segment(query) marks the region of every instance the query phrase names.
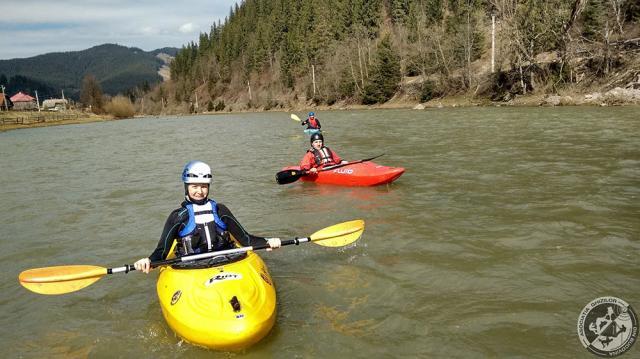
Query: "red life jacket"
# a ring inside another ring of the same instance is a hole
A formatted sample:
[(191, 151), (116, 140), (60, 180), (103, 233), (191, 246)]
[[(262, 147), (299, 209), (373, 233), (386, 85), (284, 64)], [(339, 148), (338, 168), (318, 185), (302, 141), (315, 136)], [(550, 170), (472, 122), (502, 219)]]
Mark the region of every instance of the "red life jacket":
[(332, 152), (328, 147), (324, 146), (319, 150), (314, 149), (316, 148), (309, 150), (313, 154), (315, 162), (317, 166), (330, 165), (336, 164), (332, 156)]
[(316, 118), (314, 117), (310, 117), (308, 118), (309, 124), (309, 128), (312, 128), (317, 129), (319, 126), (319, 124)]

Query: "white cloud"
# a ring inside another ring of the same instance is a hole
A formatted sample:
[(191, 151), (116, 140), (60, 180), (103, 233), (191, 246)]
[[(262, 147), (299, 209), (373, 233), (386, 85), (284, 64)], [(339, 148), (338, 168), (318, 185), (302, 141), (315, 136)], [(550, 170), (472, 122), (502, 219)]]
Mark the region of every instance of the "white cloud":
[(126, 46), (142, 48), (147, 51), (163, 47), (179, 47), (193, 41), (198, 41), (198, 31), (208, 31), (213, 23), (228, 16), (230, 8), (239, 0), (192, 0), (185, 6), (177, 6), (175, 1), (161, 0), (139, 0), (135, 2), (120, 0), (68, 0), (57, 2), (38, 0), (2, 0), (2, 15), (0, 21), (0, 59), (29, 57), (50, 52), (75, 51), (106, 43), (116, 43)]
[(159, 33), (158, 29), (148, 26), (146, 26), (141, 29), (141, 33), (145, 35), (155, 35)]
[(194, 33), (195, 27), (192, 22), (188, 23), (187, 23), (180, 26), (179, 29), (180, 32), (186, 34)]

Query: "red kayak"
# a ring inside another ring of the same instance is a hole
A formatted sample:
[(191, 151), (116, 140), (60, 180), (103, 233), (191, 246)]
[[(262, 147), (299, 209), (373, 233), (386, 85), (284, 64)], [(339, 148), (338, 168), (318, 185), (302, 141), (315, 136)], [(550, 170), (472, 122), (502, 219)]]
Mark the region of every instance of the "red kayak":
[[(303, 181), (313, 182), (321, 184), (331, 184), (347, 186), (375, 186), (390, 183), (397, 179), (404, 173), (405, 169), (401, 167), (390, 167), (379, 165), (371, 161), (367, 161), (338, 167), (338, 168), (321, 171), (316, 174), (307, 174), (299, 178)], [(300, 171), (300, 166), (291, 166), (283, 169), (283, 171)]]

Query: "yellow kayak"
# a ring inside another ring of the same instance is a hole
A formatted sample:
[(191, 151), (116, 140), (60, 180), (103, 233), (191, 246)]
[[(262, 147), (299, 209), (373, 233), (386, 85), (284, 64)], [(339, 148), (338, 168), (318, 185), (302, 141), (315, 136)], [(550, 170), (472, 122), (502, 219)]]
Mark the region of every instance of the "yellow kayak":
[[(276, 295), (273, 282), (263, 261), (254, 251), (270, 248), (268, 244), (257, 245), (189, 255), (176, 258), (172, 254), (168, 259), (150, 263), (153, 268), (161, 267), (156, 290), (164, 317), (176, 334), (188, 342), (208, 348), (224, 350), (240, 349), (254, 344), (267, 335), (274, 325), (276, 314)], [(86, 287), (108, 274), (125, 273), (136, 270), (134, 265), (129, 264), (120, 267), (108, 268), (89, 265), (77, 265), (36, 268), (23, 271), (18, 278), (22, 286), (36, 293), (52, 295), (74, 292)], [(356, 241), (364, 232), (364, 220), (355, 220), (337, 224), (315, 232), (309, 237), (289, 239), (280, 242), (284, 246), (311, 242), (326, 247), (343, 247)], [(170, 253), (175, 253), (175, 240)]]
[(276, 316), (276, 298), (275, 287), (265, 264), (259, 256), (250, 250), (238, 260), (223, 263), (203, 268), (202, 261), (197, 262), (201, 267), (195, 268), (187, 265), (163, 267), (158, 278), (157, 291), (163, 315), (173, 331), (187, 342), (208, 348), (222, 350), (235, 350), (247, 347), (259, 341), (268, 334), (274, 324)]

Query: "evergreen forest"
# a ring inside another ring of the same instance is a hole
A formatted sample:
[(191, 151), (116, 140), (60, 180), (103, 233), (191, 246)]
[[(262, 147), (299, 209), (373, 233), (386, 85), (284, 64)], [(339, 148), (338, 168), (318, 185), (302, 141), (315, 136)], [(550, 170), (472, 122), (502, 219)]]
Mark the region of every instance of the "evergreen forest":
[(212, 110), (288, 108), (300, 104), (332, 105), (337, 104), (376, 104), (398, 99), (424, 102), (433, 98), (460, 94), (495, 101), (507, 101), (516, 96), (538, 93), (553, 93), (566, 88), (583, 88), (624, 84), (638, 77), (640, 3), (629, 0), (279, 0), (245, 0), (231, 9), (226, 20), (212, 24), (209, 32), (200, 34), (199, 39), (184, 46), (177, 54), (171, 65), (171, 81), (156, 89), (150, 100), (191, 110)]

